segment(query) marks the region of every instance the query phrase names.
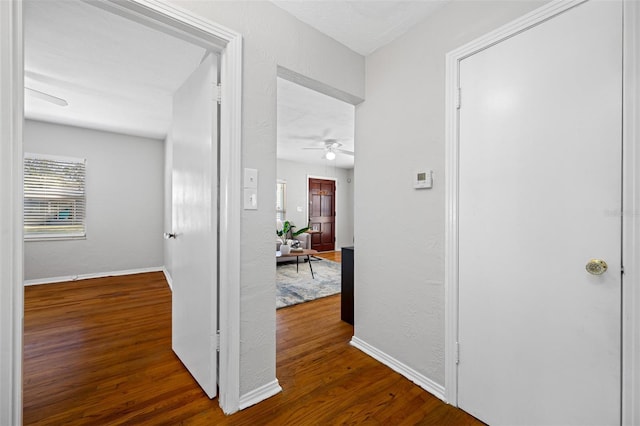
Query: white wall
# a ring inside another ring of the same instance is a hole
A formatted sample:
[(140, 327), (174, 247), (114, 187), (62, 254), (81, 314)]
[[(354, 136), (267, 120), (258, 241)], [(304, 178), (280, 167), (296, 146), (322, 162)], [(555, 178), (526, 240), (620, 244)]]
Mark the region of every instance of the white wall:
[[(345, 246), (353, 246), (353, 169), (345, 169), (312, 164), (301, 163), (285, 160), (277, 160), (277, 178), (286, 181), (286, 219), (294, 223), (298, 229), (305, 227), (308, 222), (308, 193), (307, 176), (336, 178), (336, 251)], [(299, 207), (303, 211), (298, 211)]]
[(275, 363), (276, 356), (274, 295), (275, 291), (275, 264), (273, 256), (276, 165), (276, 75), (280, 66), (360, 98), (364, 98), (364, 58), (328, 37), (309, 27), (269, 2), (263, 1), (214, 1), (170, 0), (179, 7), (186, 8), (208, 20), (221, 24), (242, 34), (244, 50), (243, 56), (242, 167), (259, 169), (258, 210), (243, 212), (239, 238), (241, 242), (240, 309), (240, 386), (241, 396), (273, 382), (276, 378)]
[[(444, 385), (444, 285), (445, 179), (444, 161), (445, 113), (445, 53), (538, 7), (545, 2), (513, 1), (452, 1), (401, 38), (366, 58), (366, 101), (356, 109), (356, 130), (357, 152), (355, 172), (357, 182), (355, 212), (355, 284), (357, 297), (355, 303), (355, 336), (377, 350), (387, 354), (436, 384)], [(434, 187), (428, 190), (412, 189), (412, 173), (423, 168), (434, 170)]]
[[(173, 153), (173, 146), (170, 131), (164, 142), (164, 228), (164, 232), (168, 233), (173, 232), (172, 217), (173, 212), (172, 208), (172, 183)], [(169, 240), (164, 240), (163, 252), (165, 275), (169, 283), (172, 288), (173, 256), (172, 245)]]
[(164, 141), (27, 120), (24, 131), (24, 152), (86, 158), (87, 238), (80, 240), (52, 241), (25, 241), (25, 280), (38, 280), (87, 274), (95, 274), (163, 266), (163, 185)]

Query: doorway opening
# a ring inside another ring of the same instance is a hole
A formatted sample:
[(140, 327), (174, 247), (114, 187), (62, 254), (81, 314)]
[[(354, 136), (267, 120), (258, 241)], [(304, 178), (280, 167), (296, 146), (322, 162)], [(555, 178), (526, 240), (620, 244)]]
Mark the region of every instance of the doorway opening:
[[(235, 237), (240, 231), (240, 160), (241, 42), (240, 35), (182, 10), (166, 5), (142, 5), (134, 0), (117, 3), (92, 3), (90, 7), (100, 7), (135, 22), (195, 43), (219, 54), (221, 59), (221, 72), (225, 83), (220, 91), (222, 102), (221, 112), (220, 159), (220, 188), (226, 195), (220, 206), (220, 221), (226, 225), (220, 229), (220, 243), (225, 245), (226, 249), (220, 260), (223, 267), (219, 272), (221, 282), (226, 284), (220, 288), (220, 298), (225, 300), (220, 315), (220, 356), (221, 374), (219, 383), (220, 391), (219, 402), (225, 412), (233, 412), (238, 410), (239, 390), (237, 362), (239, 355), (239, 336), (235, 333), (228, 333), (228, 329), (238, 329), (239, 322), (239, 243)], [(21, 58), (23, 54), (22, 47), (17, 43), (12, 46), (11, 54), (16, 86), (21, 86), (21, 81), (33, 77), (17, 58)], [(17, 381), (12, 384), (14, 399), (11, 418), (19, 419), (21, 410), (21, 384)], [(20, 327), (23, 307), (20, 303), (11, 313), (16, 320), (11, 332), (16, 342), (22, 343)], [(15, 17), (22, 17), (22, 5), (18, 4), (13, 7), (18, 11), (12, 15), (16, 38), (21, 40), (22, 29), (30, 24)], [(21, 182), (15, 178), (13, 188), (15, 195), (10, 207), (17, 217), (21, 217), (21, 207), (17, 200), (22, 191)], [(10, 112), (13, 122), (20, 123), (25, 111), (16, 109)], [(23, 152), (23, 142), (20, 137), (12, 138), (16, 152)], [(21, 361), (17, 358), (12, 365), (14, 372), (21, 372)], [(15, 276), (23, 277), (23, 270), (16, 261)], [(16, 169), (21, 167), (22, 161), (16, 156), (13, 163)], [(21, 229), (21, 220), (15, 219), (13, 223), (16, 229)], [(23, 126), (19, 125), (12, 134), (21, 135)], [(22, 232), (17, 232), (14, 244), (21, 245), (17, 237)], [(18, 104), (22, 105), (22, 98), (17, 96)], [(21, 288), (18, 294), (24, 294)], [(14, 374), (18, 379), (21, 374)], [(18, 285), (23, 285), (20, 279)]]
[(353, 170), (355, 162), (355, 108), (353, 103), (329, 94), (330, 89), (280, 68), (277, 80), (277, 146), (276, 219), (276, 308), (289, 306), (340, 292), (340, 248), (353, 245)]

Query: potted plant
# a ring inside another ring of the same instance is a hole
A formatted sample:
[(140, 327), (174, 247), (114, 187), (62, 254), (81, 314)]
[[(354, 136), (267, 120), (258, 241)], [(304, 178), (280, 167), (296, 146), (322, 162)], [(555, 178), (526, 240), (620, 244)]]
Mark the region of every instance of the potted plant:
[(289, 232), (293, 238), (307, 231), (310, 227), (306, 227), (296, 231), (294, 231), (295, 225), (288, 221), (285, 221), (281, 230), (276, 229), (276, 233), (279, 238), (281, 242), (280, 251), (282, 254), (286, 254), (290, 253), (291, 248), (290, 243), (292, 240), (288, 239)]
[(291, 230), (291, 225), (289, 221), (284, 221), (282, 229), (276, 229), (276, 233), (279, 238), (281, 242), (280, 249), (281, 254), (288, 254), (290, 251), (290, 247), (288, 243), (288, 238), (287, 240), (288, 235)]

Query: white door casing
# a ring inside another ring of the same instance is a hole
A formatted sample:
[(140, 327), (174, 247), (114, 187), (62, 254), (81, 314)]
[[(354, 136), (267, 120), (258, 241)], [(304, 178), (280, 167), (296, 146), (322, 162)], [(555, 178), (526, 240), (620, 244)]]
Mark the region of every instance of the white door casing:
[(23, 288), (23, 189), (22, 185), (23, 151), (22, 137), (23, 131), (23, 51), (22, 4), (16, 1), (4, 2), (0, 3), (0, 259), (0, 424), (15, 425), (22, 423), (22, 400)]
[(217, 312), (218, 222), (217, 207), (218, 203), (217, 182), (218, 178), (217, 117), (217, 104), (214, 90), (217, 85), (217, 62), (214, 54), (209, 54), (194, 72), (174, 94), (171, 139), (173, 145), (172, 194), (172, 233), (176, 236), (173, 243), (174, 263), (173, 267), (172, 322), (172, 346), (174, 351), (210, 398), (217, 395)]
[[(460, 362), (457, 373), (457, 402), (460, 407), (490, 424), (620, 424), (621, 218), (622, 6), (620, 2), (587, 2), (459, 61), (460, 88), (457, 229), (458, 338)], [(601, 276), (589, 275), (583, 267), (590, 258), (604, 258), (611, 269)]]

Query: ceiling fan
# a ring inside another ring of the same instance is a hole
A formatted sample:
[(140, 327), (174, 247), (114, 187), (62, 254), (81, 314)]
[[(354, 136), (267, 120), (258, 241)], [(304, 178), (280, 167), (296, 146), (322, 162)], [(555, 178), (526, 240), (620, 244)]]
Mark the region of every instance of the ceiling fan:
[(34, 97), (52, 103), (56, 105), (65, 107), (68, 106), (68, 102), (64, 99), (57, 97), (41, 91), (34, 89), (25, 86), (25, 91)]
[(336, 158), (336, 154), (339, 153), (354, 156), (354, 152), (345, 149), (339, 148), (343, 145), (337, 139), (328, 137), (329, 129), (326, 129), (322, 137), (300, 137), (300, 139), (309, 139), (323, 144), (325, 146), (313, 147), (304, 147), (303, 150), (321, 150), (325, 151), (323, 157), (329, 160), (333, 160)]
[(306, 147), (302, 149), (309, 150), (324, 150), (325, 152), (322, 158), (326, 158), (328, 160), (333, 160), (336, 158), (336, 154), (340, 153), (352, 156), (354, 156), (354, 152), (339, 148), (343, 145), (335, 139), (326, 139), (323, 141), (325, 145), (324, 147)]

